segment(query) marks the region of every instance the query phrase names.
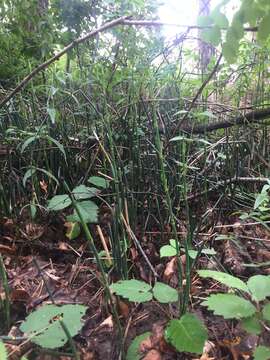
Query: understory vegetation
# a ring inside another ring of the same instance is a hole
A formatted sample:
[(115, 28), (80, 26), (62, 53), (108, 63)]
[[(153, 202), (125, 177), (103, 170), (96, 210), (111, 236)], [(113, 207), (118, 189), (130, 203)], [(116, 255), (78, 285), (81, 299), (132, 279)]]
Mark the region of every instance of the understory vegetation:
[(159, 2), (152, 0), (1, 0), (0, 5), (0, 324), (0, 360), (13, 359), (105, 359), (149, 360), (172, 359), (245, 359), (270, 360), (270, 136), (268, 131), (270, 123), (270, 56), (270, 4), (268, 0), (240, 0), (233, 8), (230, 0), (224, 0), (214, 7), (209, 0), (198, 0), (197, 24), (174, 24), (175, 35), (169, 39), (163, 30), (171, 26), (160, 21)]

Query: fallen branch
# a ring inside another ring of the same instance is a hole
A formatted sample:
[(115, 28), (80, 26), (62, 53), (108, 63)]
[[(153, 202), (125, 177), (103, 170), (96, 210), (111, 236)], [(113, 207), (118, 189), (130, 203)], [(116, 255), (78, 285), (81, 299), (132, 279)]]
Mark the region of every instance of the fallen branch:
[(270, 117), (270, 108), (265, 108), (267, 109), (255, 110), (250, 112), (244, 115), (241, 115), (233, 119), (212, 123), (206, 124), (199, 124), (201, 125), (196, 124), (188, 126), (187, 125), (183, 126), (178, 129), (187, 133), (194, 134), (202, 134), (208, 132), (214, 131), (216, 130), (229, 128), (236, 125), (242, 125), (250, 123), (255, 123), (266, 119)]
[[(260, 183), (265, 184), (263, 183), (268, 183), (269, 179), (265, 177), (256, 178), (250, 177), (232, 177), (234, 178), (223, 180), (225, 181), (218, 181), (214, 186), (209, 189), (194, 194), (187, 197), (188, 202), (189, 201), (194, 200), (207, 194), (215, 191), (221, 187), (227, 186), (227, 185), (231, 184), (250, 183)], [(184, 199), (180, 200), (184, 202)]]

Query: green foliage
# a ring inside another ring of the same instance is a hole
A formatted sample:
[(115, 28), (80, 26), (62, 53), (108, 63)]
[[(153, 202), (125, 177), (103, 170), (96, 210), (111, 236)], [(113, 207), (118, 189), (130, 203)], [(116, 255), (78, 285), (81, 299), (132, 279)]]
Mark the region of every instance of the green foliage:
[(266, 303), (268, 304), (264, 305), (262, 312), (263, 318), (264, 319), (269, 322), (270, 322), (270, 303)]
[(33, 342), (45, 348), (52, 348), (50, 349), (61, 347), (68, 341), (66, 334), (61, 325), (60, 320), (64, 323), (71, 337), (75, 336), (79, 332), (83, 325), (81, 321), (82, 318), (85, 314), (87, 307), (80, 305), (75, 305), (71, 304), (69, 305), (58, 306), (52, 305), (46, 305), (31, 313), (21, 325), (20, 330), (26, 334), (31, 340)]
[(247, 318), (242, 319), (241, 323), (241, 327), (247, 332), (251, 334), (258, 335), (262, 332), (262, 326), (258, 317), (256, 313), (255, 315), (252, 316)]
[[(228, 63), (234, 63), (237, 59), (240, 44), (240, 40), (244, 37), (244, 25), (248, 24), (252, 27), (258, 23), (258, 40), (264, 43), (269, 38), (270, 32), (269, 24), (270, 20), (270, 10), (268, 5), (250, 0), (241, 0), (241, 5), (234, 15), (230, 25), (227, 18), (221, 10), (227, 3), (229, 1), (223, 1), (213, 10), (209, 16), (202, 16), (198, 18), (198, 26), (211, 26), (202, 31), (202, 39), (216, 47), (222, 42), (222, 45), (222, 49), (224, 56)], [(226, 37), (225, 41), (222, 41), (222, 32), (226, 31)]]
[[(90, 201), (82, 201), (77, 204), (77, 206), (84, 222), (87, 223), (97, 223), (98, 221), (98, 206), (93, 202), (89, 200)], [(76, 209), (74, 209), (73, 214), (70, 215), (66, 217), (67, 221), (72, 222), (81, 222), (81, 221)]]
[(4, 344), (1, 340), (0, 342), (0, 359), (3, 360), (8, 360), (8, 357), (6, 349)]
[(207, 278), (209, 277), (215, 280), (220, 282), (225, 285), (229, 287), (234, 288), (245, 291), (245, 292), (249, 292), (249, 290), (246, 284), (241, 280), (229, 274), (217, 271), (209, 270), (198, 270), (198, 274), (202, 277)]
[(150, 332), (147, 332), (135, 337), (132, 341), (128, 349), (126, 357), (127, 360), (140, 360), (141, 358), (141, 356), (139, 352), (139, 348), (142, 341), (143, 341), (151, 335), (151, 333)]
[(249, 301), (236, 295), (230, 294), (213, 294), (208, 297), (201, 305), (207, 306), (208, 309), (213, 311), (217, 315), (223, 316), (226, 319), (240, 319), (244, 318), (249, 317), (255, 314), (256, 310), (255, 306)]
[(266, 297), (270, 296), (270, 276), (257, 275), (250, 277), (247, 283), (247, 285), (251, 293), (253, 298), (255, 301), (259, 302), (266, 299)]
[[(95, 196), (100, 192), (97, 188), (87, 187), (85, 185), (81, 185), (76, 187), (72, 190), (72, 194), (74, 197), (75, 201), (77, 201), (77, 205), (83, 220), (86, 223), (98, 223), (98, 207), (93, 201), (89, 200), (84, 200), (91, 198)], [(50, 199), (48, 203), (47, 209), (50, 211), (57, 211), (62, 210), (68, 207), (72, 204), (72, 200), (68, 194), (61, 195), (57, 195)], [(77, 223), (81, 222), (80, 218), (75, 208), (72, 214), (66, 217), (67, 221), (73, 223)]]
[(166, 329), (165, 336), (167, 341), (171, 343), (178, 351), (183, 352), (188, 352), (192, 353), (201, 354), (203, 351), (204, 344), (207, 339), (207, 331), (204, 326), (198, 318), (193, 314), (187, 313), (178, 320), (175, 319), (170, 321)]
[(154, 298), (161, 303), (165, 303), (176, 302), (178, 298), (178, 292), (173, 288), (165, 284), (158, 282), (156, 282), (153, 288), (148, 284), (142, 281), (135, 280), (135, 279), (129, 280), (121, 280), (115, 283), (110, 286), (111, 290), (117, 294), (130, 300), (138, 303), (150, 301)]
[[(176, 249), (176, 245), (175, 240), (171, 239), (169, 240), (170, 244), (171, 245), (165, 245), (160, 248), (160, 255), (161, 259), (163, 257), (176, 256), (177, 252)], [(211, 249), (205, 248), (201, 250), (200, 253), (206, 255), (215, 255), (216, 253), (214, 249)], [(188, 252), (189, 257), (193, 259), (195, 259), (197, 256), (198, 252), (197, 250), (189, 249)], [(184, 249), (182, 249), (180, 250), (184, 252)]]
[(57, 211), (62, 210), (68, 207), (72, 204), (72, 202), (69, 196), (70, 195), (57, 195), (50, 199), (50, 201), (48, 203), (47, 209), (50, 211)]
[(131, 301), (138, 302), (146, 302), (151, 300), (153, 296), (151, 292), (151, 286), (144, 282), (133, 279), (131, 280), (121, 280), (116, 283), (112, 284), (109, 288), (118, 295), (127, 298)]
[(254, 354), (254, 360), (268, 360), (270, 357), (270, 348), (268, 347), (262, 346), (258, 346), (255, 351)]
[[(270, 322), (270, 302), (267, 303), (258, 311), (258, 303), (265, 300), (266, 298), (270, 296), (270, 276), (258, 275), (253, 276), (248, 279), (247, 284), (233, 276), (215, 271), (205, 270), (199, 270), (198, 272), (201, 277), (209, 277), (229, 287), (244, 291), (246, 293), (248, 293), (251, 299), (256, 302), (257, 309), (252, 302), (244, 298), (234, 294), (225, 294), (219, 293), (210, 295), (206, 300), (202, 302), (202, 305), (213, 311), (214, 314), (222, 316), (226, 319), (241, 319), (241, 324), (243, 329), (251, 334), (260, 335), (263, 329), (262, 321)], [(262, 349), (257, 348), (254, 355), (258, 359), (268, 359), (268, 352), (267, 348), (262, 347)]]
[(105, 179), (101, 177), (95, 176), (93, 176), (88, 179), (88, 182), (96, 186), (104, 189), (108, 188), (109, 184), (109, 182)]
[(178, 299), (178, 294), (177, 290), (165, 284), (160, 282), (156, 282), (152, 290), (153, 290), (153, 296), (161, 303), (165, 303), (176, 302)]

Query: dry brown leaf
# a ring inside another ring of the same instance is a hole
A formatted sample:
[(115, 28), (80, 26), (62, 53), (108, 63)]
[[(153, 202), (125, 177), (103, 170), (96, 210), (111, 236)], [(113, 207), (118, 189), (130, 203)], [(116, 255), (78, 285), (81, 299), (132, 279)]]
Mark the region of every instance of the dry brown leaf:
[(128, 318), (129, 314), (129, 306), (124, 302), (120, 300), (118, 302), (119, 311), (121, 315), (125, 318)]
[(177, 264), (176, 263), (176, 257), (173, 257), (166, 265), (165, 272), (164, 270), (163, 278), (165, 281), (169, 281), (174, 274), (175, 273)]
[(113, 319), (111, 314), (110, 316), (105, 319), (100, 325), (99, 327), (106, 326), (110, 328), (113, 328)]
[(159, 351), (153, 349), (149, 351), (143, 359), (144, 360), (162, 360), (162, 357)]

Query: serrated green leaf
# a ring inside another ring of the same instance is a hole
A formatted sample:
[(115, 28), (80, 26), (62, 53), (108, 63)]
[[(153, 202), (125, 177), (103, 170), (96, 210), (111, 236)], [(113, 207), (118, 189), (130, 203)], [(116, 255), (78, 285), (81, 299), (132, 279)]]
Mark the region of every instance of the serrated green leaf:
[(247, 332), (251, 334), (258, 335), (261, 333), (262, 329), (261, 323), (256, 315), (256, 314), (254, 316), (247, 318), (243, 319), (241, 322), (241, 327)]
[(183, 315), (180, 320), (171, 320), (168, 325), (166, 329), (165, 334), (166, 340), (172, 344), (179, 352), (188, 352), (192, 353), (201, 354), (203, 351), (204, 344), (207, 339), (207, 331), (201, 321), (193, 314), (188, 313)]
[(229, 274), (222, 272), (211, 270), (199, 270), (197, 271), (200, 276), (204, 278), (211, 278), (231, 288), (235, 288), (249, 293), (249, 289), (247, 285), (241, 280)]
[(270, 34), (270, 13), (267, 13), (263, 18), (260, 23), (258, 28), (258, 32), (257, 37), (258, 35), (258, 40), (262, 41), (262, 42), (266, 41)]
[(126, 360), (140, 360), (142, 355), (139, 351), (140, 345), (142, 342), (143, 341), (151, 335), (151, 332), (147, 332), (135, 337), (132, 341), (127, 352)]
[(31, 338), (31, 341), (43, 347), (51, 349), (61, 347), (68, 341), (68, 339), (61, 325), (59, 320), (63, 321), (69, 332), (72, 337), (76, 335), (79, 332), (83, 325), (81, 318), (86, 314), (87, 306), (70, 304), (68, 305), (59, 306), (53, 305), (45, 305), (30, 314), (20, 326), (20, 330), (25, 333)]
[(160, 248), (160, 255), (161, 259), (163, 257), (175, 256), (177, 253), (176, 248), (170, 245), (165, 245)]
[[(98, 206), (93, 202), (89, 200), (87, 200), (77, 203), (77, 204), (80, 214), (83, 220), (83, 222), (88, 223), (97, 223), (98, 221)], [(67, 216), (67, 221), (72, 222), (81, 222), (80, 218), (75, 208), (74, 211), (72, 215)]]
[(247, 285), (251, 293), (254, 300), (259, 302), (260, 301), (261, 301), (267, 298), (266, 297), (270, 296), (270, 276), (259, 275), (255, 275), (255, 276), (250, 277), (248, 281), (247, 280)]
[(173, 288), (166, 284), (160, 282), (156, 282), (154, 287), (153, 288), (153, 294), (156, 299), (161, 303), (165, 303), (176, 302), (178, 299), (178, 294), (177, 290)]
[(0, 339), (0, 359), (3, 360), (8, 360), (8, 356), (5, 345), (4, 344)]
[(254, 354), (254, 360), (269, 360), (270, 358), (270, 348), (268, 347), (262, 346), (258, 346), (255, 351)]
[(270, 303), (267, 303), (263, 308), (262, 313), (264, 321), (265, 320), (269, 322), (270, 322)]
[(239, 319), (253, 316), (255, 314), (256, 310), (255, 306), (249, 301), (236, 295), (230, 294), (213, 294), (208, 297), (202, 304), (203, 306), (207, 306), (208, 309), (213, 311), (214, 314), (222, 316), (226, 319)]
[(208, 43), (209, 43), (214, 46), (218, 46), (220, 44), (221, 40), (221, 31), (219, 27), (217, 26), (215, 26), (209, 29), (205, 29), (203, 30), (201, 35), (202, 39), (203, 40)]
[(116, 283), (115, 283), (110, 286), (110, 289), (118, 295), (119, 295), (128, 299), (131, 301), (142, 303), (142, 302), (146, 302), (152, 300), (153, 295), (151, 291), (151, 286), (144, 282), (133, 279), (131, 280), (121, 280)]
[(93, 197), (97, 195), (97, 194), (101, 191), (97, 189), (92, 187), (88, 187), (84, 185), (79, 185), (72, 190), (72, 194), (73, 194), (75, 199), (78, 200), (88, 199)]
[(62, 210), (66, 208), (71, 205), (72, 202), (70, 198), (67, 194), (63, 194), (65, 195), (58, 195), (54, 196), (51, 200), (50, 198), (47, 208), (50, 211), (57, 211)]
[(109, 187), (109, 181), (103, 178), (104, 177), (93, 176), (88, 179), (88, 182), (98, 187), (105, 189)]

